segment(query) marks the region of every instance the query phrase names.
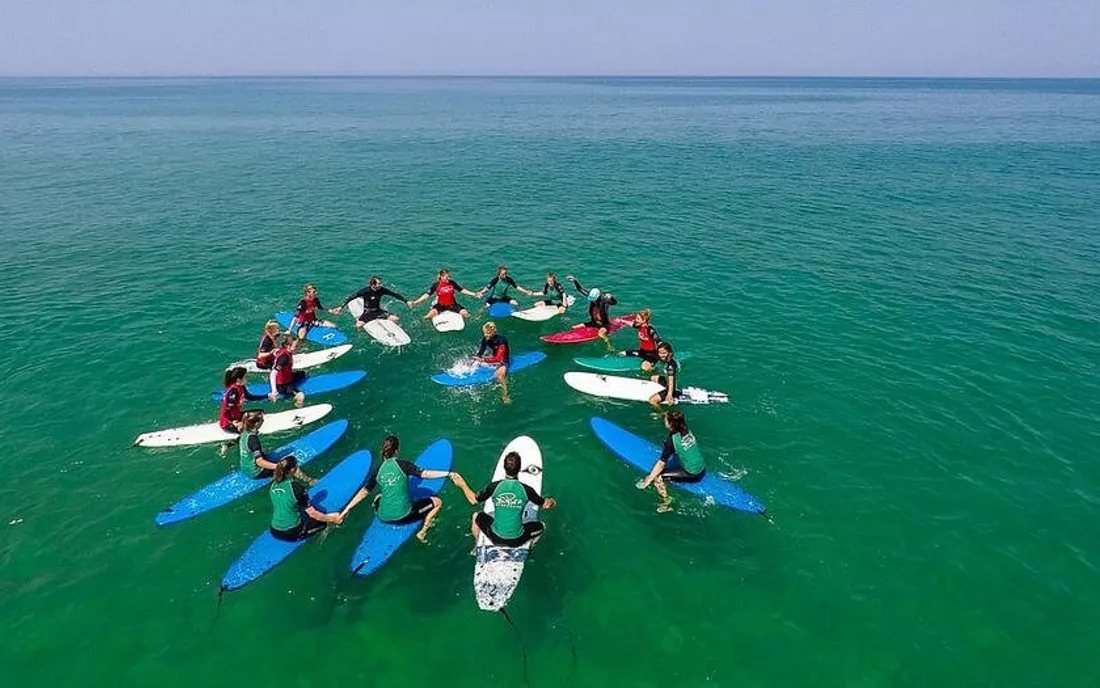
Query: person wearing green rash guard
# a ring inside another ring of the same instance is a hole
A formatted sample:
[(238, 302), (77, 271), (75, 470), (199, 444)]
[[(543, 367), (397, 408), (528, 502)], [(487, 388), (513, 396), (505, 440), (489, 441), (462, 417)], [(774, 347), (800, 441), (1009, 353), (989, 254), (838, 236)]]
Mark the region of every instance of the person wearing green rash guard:
[(534, 546), (546, 527), (540, 520), (523, 522), (523, 514), (529, 502), (545, 509), (553, 509), (557, 502), (551, 497), (543, 497), (533, 488), (517, 479), (521, 468), (521, 456), (515, 451), (506, 454), (503, 463), (506, 479), (492, 482), (475, 495), (460, 475), (454, 474), (451, 480), (463, 491), (471, 506), (491, 499), (495, 507), (492, 514), (481, 511), (474, 514), (471, 524), (471, 533), (476, 541), (482, 532), (489, 540), (498, 546), (517, 547), (529, 542)]
[(673, 408), (665, 413), (664, 422), (669, 434), (665, 441), (661, 455), (648, 475), (636, 484), (637, 489), (644, 489), (653, 483), (661, 499), (656, 511), (664, 513), (672, 510), (672, 501), (668, 494), (665, 481), (692, 483), (700, 482), (706, 476), (706, 464), (695, 438), (689, 430), (682, 411)]
[(269, 491), (273, 512), (270, 528), (271, 534), (277, 539), (285, 541), (293, 541), (305, 539), (323, 530), (327, 523), (342, 523), (342, 514), (321, 512), (310, 504), (308, 493), (302, 483), (313, 484), (317, 481), (299, 471), (297, 459), (294, 455), (289, 455), (278, 462), (275, 466), (273, 478)]
[(400, 445), (398, 436), (390, 435), (384, 439), (381, 448), (382, 461), (375, 469), (364, 484), (341, 513), (342, 518), (377, 486), (380, 490), (373, 503), (377, 517), (384, 522), (394, 524), (408, 524), (423, 520), (423, 525), (415, 536), (422, 542), (426, 542), (426, 536), (442, 506), (442, 500), (436, 496), (427, 497), (413, 502), (409, 489), (409, 477), (414, 476), (424, 479), (446, 478), (454, 475), (449, 471), (425, 470), (412, 463), (397, 458)]
[(239, 470), (244, 476), (254, 479), (268, 478), (272, 477), (277, 464), (267, 459), (260, 442), (258, 432), (264, 421), (264, 416), (260, 414), (251, 414), (245, 416), (242, 422), (242, 432), (239, 439), (239, 447), (240, 459)]

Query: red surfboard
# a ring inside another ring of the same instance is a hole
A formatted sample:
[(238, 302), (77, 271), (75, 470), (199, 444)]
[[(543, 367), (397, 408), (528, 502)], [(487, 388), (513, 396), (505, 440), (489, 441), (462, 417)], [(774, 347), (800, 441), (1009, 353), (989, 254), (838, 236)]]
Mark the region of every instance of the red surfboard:
[[(580, 325), (566, 331), (540, 337), (542, 341), (554, 344), (577, 344), (589, 342), (598, 339), (598, 328)], [(610, 332), (611, 334), (632, 324), (635, 318), (634, 314), (612, 318)]]

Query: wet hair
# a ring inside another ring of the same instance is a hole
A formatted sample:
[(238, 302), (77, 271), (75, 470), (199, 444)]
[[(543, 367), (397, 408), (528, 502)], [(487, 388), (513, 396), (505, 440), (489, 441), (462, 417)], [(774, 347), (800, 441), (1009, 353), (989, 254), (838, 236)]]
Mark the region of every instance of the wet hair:
[(512, 451), (505, 455), (503, 462), (503, 466), (506, 476), (513, 478), (517, 477), (521, 467), (521, 458), (518, 452)]
[(266, 333), (276, 332), (281, 329), (279, 322), (275, 320), (270, 320), (265, 323), (264, 329)]
[(274, 470), (273, 482), (278, 483), (283, 482), (286, 478), (294, 473), (298, 466), (298, 461), (295, 455), (292, 454), (285, 457), (278, 462)]
[(376, 275), (372, 275), (369, 280), (369, 286), (376, 287), (381, 286), (382, 282), (381, 276)]
[(238, 366), (226, 370), (224, 375), (223, 386), (227, 388), (235, 383), (244, 379), (247, 374), (247, 370), (242, 366)]
[(649, 322), (651, 318), (651, 310), (647, 308), (644, 308), (638, 311), (638, 319), (645, 323)]
[(682, 411), (678, 409), (670, 409), (665, 414), (665, 418), (672, 432), (681, 436), (685, 435), (689, 432), (686, 420)]
[(497, 327), (495, 323), (491, 321), (489, 321), (482, 326), (482, 330), (485, 335), (488, 336), (492, 333), (497, 333)]
[(245, 430), (253, 430), (262, 426), (264, 419), (264, 415), (261, 413), (251, 412), (245, 414), (242, 419), (243, 426)]
[(663, 341), (658, 345), (657, 350), (659, 351), (664, 350), (671, 356), (674, 352), (673, 348), (671, 344)]
[(384, 438), (381, 447), (381, 455), (383, 459), (389, 459), (395, 457), (398, 453), (400, 446), (399, 438), (395, 435), (389, 435)]

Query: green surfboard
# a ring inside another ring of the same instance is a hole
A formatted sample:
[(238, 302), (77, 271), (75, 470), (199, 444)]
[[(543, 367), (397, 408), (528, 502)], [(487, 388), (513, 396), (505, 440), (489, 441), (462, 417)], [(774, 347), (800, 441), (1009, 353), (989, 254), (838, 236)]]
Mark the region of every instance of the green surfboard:
[[(582, 367), (602, 372), (641, 372), (641, 359), (636, 357), (611, 355), (602, 357), (577, 357), (573, 359), (576, 364)], [(691, 358), (691, 352), (675, 353), (676, 360), (683, 361)]]

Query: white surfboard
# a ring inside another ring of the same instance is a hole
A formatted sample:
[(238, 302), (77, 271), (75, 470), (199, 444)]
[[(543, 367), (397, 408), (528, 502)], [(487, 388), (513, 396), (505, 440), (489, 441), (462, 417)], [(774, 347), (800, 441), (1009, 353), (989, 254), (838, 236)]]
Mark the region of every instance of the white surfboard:
[[(294, 355), (294, 370), (304, 370), (320, 366), (348, 353), (352, 348), (351, 343), (338, 346)], [(226, 370), (239, 366), (245, 367), (249, 373), (270, 373), (270, 369), (262, 369), (257, 366), (254, 359), (249, 359), (236, 362), (228, 366)]]
[[(236, 439), (240, 436), (222, 430), (217, 422), (208, 423), (145, 433), (137, 437), (134, 442), (134, 446), (151, 447), (169, 447), (195, 445)], [(319, 404), (265, 415), (264, 422), (258, 434), (266, 435), (299, 428), (321, 419), (333, 410), (333, 406), (329, 404)]]
[[(513, 312), (510, 316), (523, 320), (531, 322), (544, 322), (560, 314), (557, 307), (552, 305), (537, 305), (526, 309)], [(575, 302), (575, 298), (568, 294), (565, 299), (568, 306), (572, 306)]]
[[(577, 391), (599, 397), (635, 401), (648, 401), (651, 396), (664, 392), (664, 387), (658, 383), (648, 380), (595, 373), (579, 372), (569, 372), (564, 375), (565, 383)], [(726, 403), (730, 400), (726, 394), (693, 387), (688, 387), (681, 390), (682, 395), (677, 399), (677, 403), (692, 404)]]
[[(498, 611), (507, 604), (518, 585), (530, 547), (530, 542), (518, 547), (505, 547), (495, 545), (482, 533), (476, 543), (476, 560), (474, 572), (474, 589), (479, 608), (488, 611)], [(520, 436), (511, 441), (504, 449), (498, 461), (492, 480), (503, 480), (505, 476), (503, 464), (504, 456), (513, 451), (519, 452), (521, 459), (520, 481), (542, 494), (543, 465), (541, 452), (536, 442), (528, 436)], [(537, 520), (539, 508), (530, 502), (522, 517), (525, 522)], [(487, 500), (482, 511), (492, 513), (494, 509), (493, 501)]]
[(379, 318), (366, 323), (364, 327), (365, 331), (373, 338), (384, 345), (392, 347), (397, 347), (406, 345), (411, 342), (411, 338), (399, 324), (386, 318)]
[(443, 332), (460, 331), (464, 329), (465, 325), (465, 320), (461, 314), (451, 311), (445, 311), (435, 316), (432, 320), (433, 325), (437, 331)]

